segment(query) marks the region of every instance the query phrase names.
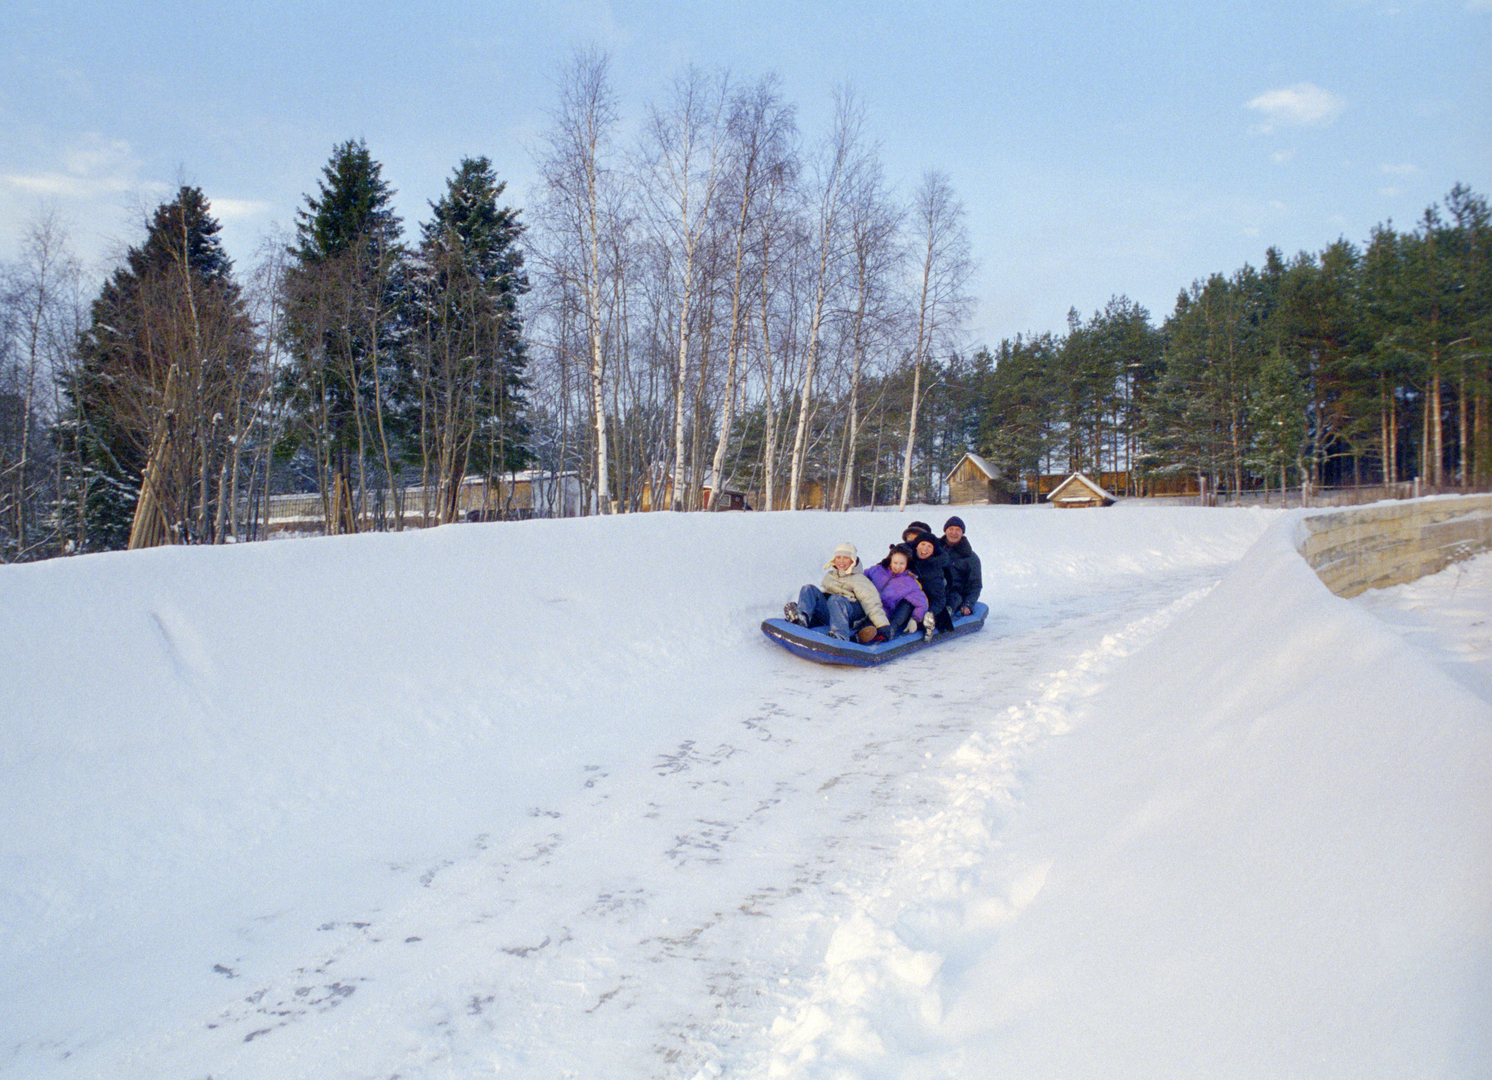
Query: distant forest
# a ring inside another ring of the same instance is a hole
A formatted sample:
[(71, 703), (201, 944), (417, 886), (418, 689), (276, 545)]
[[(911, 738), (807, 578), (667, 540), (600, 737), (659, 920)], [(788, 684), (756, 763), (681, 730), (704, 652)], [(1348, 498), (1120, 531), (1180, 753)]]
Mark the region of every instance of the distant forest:
[(327, 533), (457, 520), (463, 478), (572, 474), (591, 513), (711, 509), (724, 492), (742, 492), (757, 509), (936, 502), (963, 453), (978, 452), (1011, 498), (1037, 473), (1120, 474), (1133, 492), (1192, 477), (1214, 493), (1417, 479), (1430, 491), (1492, 484), (1488, 405), (1492, 327), (1492, 220), (1486, 198), (1458, 185), (1408, 230), (1381, 224), (1361, 245), (1342, 239), (1318, 253), (1264, 252), (1263, 263), (1188, 284), (1162, 322), (1120, 294), (1088, 317), (1073, 310), (1065, 327), (970, 350), (964, 344), (972, 260), (962, 207), (945, 174), (929, 169), (906, 199), (887, 182), (859, 100), (840, 94), (829, 129), (806, 138), (774, 78), (747, 85), (692, 70), (678, 77), (624, 146), (605, 55), (577, 51), (564, 70), (538, 163), (543, 183), (530, 208), (504, 206), (504, 185), (487, 157), (462, 159), (412, 235), (392, 208), (393, 189), (364, 141), (338, 144), (306, 195), (292, 233), (269, 238), (247, 274), (231, 265), (204, 193), (185, 185), (143, 222), (142, 237), (101, 285), (85, 283), (54, 216), (39, 216), (16, 263), (0, 267), (0, 559), (14, 561), (113, 548), (257, 539), (271, 494), (317, 492)]
[(1363, 247), (1341, 239), (1319, 253), (1266, 251), (1263, 264), (1190, 284), (1161, 325), (1121, 296), (1086, 320), (1071, 312), (1066, 332), (1010, 341), (976, 354), (966, 375), (951, 364), (950, 385), (969, 385), (970, 427), (960, 433), (1012, 478), (1022, 472), (1061, 470), (1132, 471), (1137, 480), (1182, 472), (1206, 480), (1207, 491), (1238, 492), (1294, 485), (1395, 484), (1418, 478), (1426, 489), (1492, 484), (1492, 450), (1487, 415), (1492, 333), (1492, 223), (1486, 199), (1459, 185), (1408, 232), (1380, 224)]

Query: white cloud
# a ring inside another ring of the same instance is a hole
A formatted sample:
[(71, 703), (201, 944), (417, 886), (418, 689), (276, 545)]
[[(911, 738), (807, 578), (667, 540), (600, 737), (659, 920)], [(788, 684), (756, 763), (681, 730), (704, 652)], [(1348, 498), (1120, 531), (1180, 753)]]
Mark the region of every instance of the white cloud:
[(1397, 176), (1413, 176), (1418, 174), (1420, 170), (1417, 166), (1411, 163), (1392, 164), (1386, 163), (1380, 166), (1382, 173)]
[(162, 187), (157, 184), (141, 184), (137, 178), (139, 162), (128, 142), (91, 133), (61, 153), (60, 168), (0, 174), (0, 182), (16, 191), (48, 198), (90, 198), (141, 189), (152, 190)]
[(133, 174), (139, 166), (129, 142), (118, 139), (107, 139), (95, 133), (91, 133), (64, 153), (64, 165), (68, 173), (81, 178), (128, 174)]
[(213, 215), (220, 221), (238, 220), (257, 216), (267, 212), (272, 208), (272, 204), (263, 200), (224, 198), (209, 196), (210, 209)]
[(1247, 102), (1247, 107), (1263, 114), (1266, 120), (1259, 130), (1267, 134), (1279, 126), (1319, 126), (1332, 122), (1346, 107), (1346, 99), (1308, 82), (1304, 82), (1266, 92)]
[(45, 197), (80, 197), (93, 193), (94, 189), (77, 177), (55, 172), (24, 174), (9, 173), (0, 174), (0, 183), (19, 191)]

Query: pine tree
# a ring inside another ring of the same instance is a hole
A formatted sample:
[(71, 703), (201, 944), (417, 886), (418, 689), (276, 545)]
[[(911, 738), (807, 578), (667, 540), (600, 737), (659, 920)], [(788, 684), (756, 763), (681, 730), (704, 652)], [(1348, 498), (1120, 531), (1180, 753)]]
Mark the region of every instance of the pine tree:
[(1349, 378), (1353, 362), (1366, 348), (1358, 341), (1358, 267), (1360, 256), (1351, 244), (1340, 240), (1323, 251), (1319, 259), (1304, 253), (1290, 263), (1279, 283), (1278, 306), (1272, 317), (1280, 327), (1273, 337), (1299, 371), (1306, 387), (1313, 479), (1324, 480), (1323, 471), (1331, 458), (1344, 456), (1348, 449), (1342, 439), (1351, 426), (1345, 409), (1350, 399)]
[(1276, 348), (1270, 352), (1256, 375), (1249, 396), (1249, 423), (1252, 436), (1249, 464), (1264, 480), (1267, 495), (1271, 477), (1277, 477), (1282, 495), (1289, 485), (1290, 470), (1301, 472), (1307, 437), (1307, 384), (1296, 367), (1281, 349)]
[(1012, 493), (1017, 490), (1022, 477), (1041, 473), (1056, 448), (1057, 387), (1050, 373), (1056, 369), (1060, 346), (1050, 333), (1003, 341), (992, 361), (987, 362), (986, 405), (980, 439), (981, 451), (1004, 477)]

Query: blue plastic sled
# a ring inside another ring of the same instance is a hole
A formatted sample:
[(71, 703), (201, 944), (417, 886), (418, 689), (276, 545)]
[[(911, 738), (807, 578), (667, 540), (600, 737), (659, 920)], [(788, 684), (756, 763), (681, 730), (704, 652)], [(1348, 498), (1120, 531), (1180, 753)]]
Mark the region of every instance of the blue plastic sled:
[(952, 631), (939, 631), (929, 641), (922, 633), (904, 634), (889, 641), (871, 645), (836, 639), (829, 635), (826, 627), (805, 628), (780, 618), (767, 619), (760, 625), (764, 635), (796, 655), (819, 663), (867, 667), (877, 665), (918, 650), (940, 644), (982, 629), (988, 612), (986, 604), (976, 602), (971, 615), (954, 617)]

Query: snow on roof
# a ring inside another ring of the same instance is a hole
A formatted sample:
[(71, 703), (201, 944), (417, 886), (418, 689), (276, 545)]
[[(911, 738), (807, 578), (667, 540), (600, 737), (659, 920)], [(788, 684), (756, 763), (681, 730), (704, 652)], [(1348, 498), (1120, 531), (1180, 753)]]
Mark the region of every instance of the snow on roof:
[(1063, 501), (1062, 493), (1071, 485), (1086, 487), (1099, 497), (1107, 501), (1117, 501), (1117, 497), (1089, 478), (1080, 471), (1071, 475), (1048, 494), (1047, 499), (1052, 502)]
[[(499, 481), (521, 482), (539, 480), (552, 480), (578, 477), (576, 470), (567, 470), (560, 472), (546, 469), (530, 468), (521, 470), (496, 472), (492, 475)], [(469, 474), (463, 478), (463, 484), (480, 484), (487, 478), (482, 474)]]
[(992, 479), (997, 478), (997, 473), (994, 467), (979, 455), (973, 452), (966, 452), (947, 476), (951, 477), (965, 459), (970, 461), (988, 477)]

